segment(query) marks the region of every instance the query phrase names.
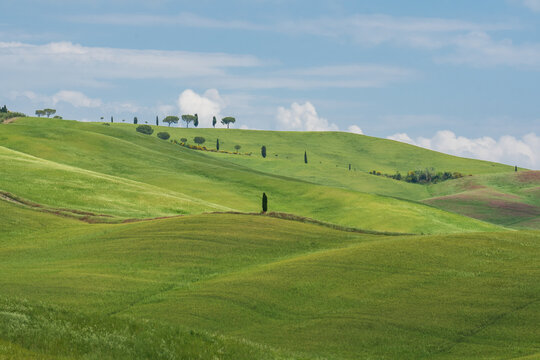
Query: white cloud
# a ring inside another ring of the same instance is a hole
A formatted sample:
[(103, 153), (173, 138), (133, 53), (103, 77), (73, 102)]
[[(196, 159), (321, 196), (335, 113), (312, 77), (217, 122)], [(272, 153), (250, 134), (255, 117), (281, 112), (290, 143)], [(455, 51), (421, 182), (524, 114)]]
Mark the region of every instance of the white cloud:
[(303, 105), (293, 102), (290, 108), (279, 107), (277, 113), (276, 119), (280, 130), (314, 131), (337, 131), (339, 130), (337, 125), (333, 123), (329, 123), (325, 118), (319, 117), (314, 106), (309, 102), (305, 102)]
[(520, 44), (514, 44), (511, 39), (506, 39), (498, 41), (493, 40), (486, 32), (472, 32), (465, 35), (456, 37), (453, 41), (456, 49), (454, 54), (444, 57), (439, 57), (438, 60), (457, 64), (467, 64), (479, 67), (504, 65), (509, 66), (533, 68), (540, 68), (540, 44), (536, 43)]
[(65, 109), (65, 103), (77, 108), (98, 108), (102, 111), (106, 111), (116, 113), (135, 113), (147, 109), (131, 102), (102, 102), (102, 100), (96, 98), (92, 98), (79, 91), (67, 90), (62, 90), (50, 96), (37, 93), (30, 91), (11, 91), (9, 95), (10, 99), (14, 100), (18, 98), (26, 98), (35, 106), (44, 107), (57, 106)]
[(52, 96), (52, 103), (55, 105), (60, 102), (65, 102), (70, 104), (76, 107), (98, 107), (102, 105), (102, 101), (99, 99), (94, 99), (90, 98), (81, 92), (75, 91), (62, 90), (58, 92)]
[[(104, 24), (128, 26), (169, 26), (173, 25), (183, 27), (257, 31), (280, 32), (294, 35), (303, 34), (330, 37), (340, 39), (347, 38), (362, 44), (376, 45), (388, 42), (403, 45), (425, 48), (436, 48), (442, 46), (450, 35), (462, 32), (499, 30), (513, 28), (514, 24), (483, 24), (453, 19), (408, 17), (398, 17), (380, 14), (356, 14), (345, 17), (328, 17), (313, 19), (303, 19), (287, 20), (270, 23), (258, 23), (234, 20), (221, 20), (205, 17), (190, 13), (180, 13), (171, 15), (123, 14), (100, 14), (69, 17), (69, 20), (79, 23)], [(526, 3), (537, 3), (537, 0), (522, 0)]]
[(229, 76), (211, 80), (213, 84), (218, 84), (220, 88), (265, 89), (301, 89), (324, 88), (373, 88), (385, 86), (389, 84), (410, 79), (416, 75), (416, 71), (409, 69), (399, 67), (367, 64), (341, 65), (295, 69), (280, 71), (267, 72), (263, 75), (251, 76)]
[(217, 89), (207, 89), (204, 94), (200, 95), (189, 88), (181, 93), (178, 99), (178, 104), (181, 114), (198, 114), (200, 127), (212, 127), (212, 119), (214, 115), (218, 120), (218, 124), (220, 124), (221, 114), (222, 109), (226, 106)]
[(252, 67), (260, 66), (261, 62), (253, 56), (218, 53), (203, 53), (180, 51), (125, 49), (97, 47), (88, 47), (68, 42), (53, 42), (42, 45), (35, 45), (17, 42), (0, 42), (0, 73), (5, 81), (11, 78), (14, 85), (26, 82), (34, 87), (36, 83), (47, 84), (65, 84), (102, 85), (104, 79), (171, 79), (222, 76), (226, 75), (225, 68)]
[(405, 133), (397, 133), (393, 135), (387, 137), (388, 139), (406, 143), (414, 145), (416, 145), (416, 143)]
[(448, 130), (439, 131), (431, 138), (419, 137), (414, 140), (404, 133), (395, 134), (387, 138), (390, 139), (403, 142), (441, 152), (453, 155), (473, 158), (504, 163), (534, 169), (540, 169), (540, 137), (533, 133), (526, 134), (521, 139), (511, 136), (503, 136), (496, 140), (490, 137), (470, 138), (459, 136)]
[(359, 43), (370, 45), (377, 45), (385, 43), (391, 43), (421, 48), (438, 48), (444, 46), (452, 35), (465, 32), (509, 29), (514, 26), (510, 24), (481, 24), (452, 19), (430, 18), (397, 17), (386, 15), (368, 14), (357, 14), (344, 18), (327, 18), (292, 21), (280, 24), (279, 29), (294, 33), (302, 33), (339, 38), (349, 38)]
[(355, 125), (352, 125), (348, 127), (347, 131), (352, 133), (359, 134), (364, 134), (362, 130), (359, 126)]
[(176, 106), (170, 105), (158, 105), (157, 107), (157, 111), (160, 116), (164, 117), (177, 114), (178, 109)]
[(531, 10), (536, 12), (540, 12), (540, 0), (522, 0), (523, 5), (530, 9)]
[(201, 28), (233, 29), (240, 30), (261, 30), (269, 28), (262, 25), (244, 21), (232, 20), (221, 20), (204, 17), (191, 13), (184, 12), (179, 14), (169, 15), (133, 14), (101, 14), (95, 15), (69, 16), (67, 20), (78, 23), (101, 24), (129, 26), (165, 26), (176, 25), (184, 27)]

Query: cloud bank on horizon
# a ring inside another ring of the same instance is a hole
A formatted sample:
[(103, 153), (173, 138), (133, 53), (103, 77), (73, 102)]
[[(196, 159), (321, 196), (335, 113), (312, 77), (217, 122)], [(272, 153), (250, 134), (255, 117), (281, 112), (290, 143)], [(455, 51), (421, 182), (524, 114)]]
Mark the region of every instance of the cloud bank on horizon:
[(520, 138), (516, 138), (512, 136), (502, 136), (497, 140), (487, 136), (478, 138), (469, 138), (462, 136), (457, 136), (454, 132), (447, 130), (438, 131), (432, 138), (419, 137), (413, 140), (405, 133), (399, 133), (386, 137), (389, 139), (406, 143), (452, 155), (496, 162), (519, 166), (532, 169), (540, 169), (540, 137), (533, 133), (529, 133)]

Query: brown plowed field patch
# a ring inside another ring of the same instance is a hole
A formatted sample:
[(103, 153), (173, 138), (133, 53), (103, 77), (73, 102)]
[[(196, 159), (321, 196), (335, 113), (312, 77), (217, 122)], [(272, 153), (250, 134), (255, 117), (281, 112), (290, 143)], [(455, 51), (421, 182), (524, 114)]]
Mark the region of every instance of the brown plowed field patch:
[(540, 183), (540, 171), (525, 171), (521, 172), (518, 172), (517, 177), (520, 182), (527, 183), (531, 183), (529, 182), (536, 183)]

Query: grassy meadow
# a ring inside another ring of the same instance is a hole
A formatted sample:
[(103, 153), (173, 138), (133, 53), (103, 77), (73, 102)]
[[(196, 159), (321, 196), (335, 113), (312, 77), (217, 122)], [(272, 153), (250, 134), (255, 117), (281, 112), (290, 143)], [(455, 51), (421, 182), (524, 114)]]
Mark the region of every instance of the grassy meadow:
[[(134, 124), (104, 124), (23, 117), (0, 128), (0, 358), (13, 359), (423, 359), (532, 359), (540, 357), (540, 248), (538, 179), (538, 173), (495, 163), (453, 157), (388, 140), (343, 133), (285, 133), (223, 129), (157, 128), (151, 136), (136, 133)], [(390, 173), (426, 168), (462, 172), (466, 177), (429, 185), (413, 184), (368, 174), (372, 170)], [(170, 131), (172, 140), (205, 136), (208, 148), (214, 148), (217, 137), (225, 153), (193, 150), (156, 138), (156, 131)], [(294, 221), (259, 214), (262, 191), (269, 195), (269, 211), (294, 214)], [(260, 156), (260, 146), (267, 145), (267, 159)], [(237, 143), (242, 154), (232, 154)], [(305, 217), (328, 224), (310, 223)], [(303, 163), (304, 150), (308, 155), (308, 164)]]
[[(405, 168), (411, 168), (417, 162), (418, 152), (425, 153), (428, 159), (440, 157), (445, 167), (454, 162), (455, 169), (468, 173), (477, 164), (480, 172), (494, 171), (499, 172), (508, 171), (511, 167), (479, 161), (455, 158), (387, 140), (378, 140), (388, 144), (389, 150), (377, 156), (366, 150), (353, 153), (359, 163), (368, 162), (364, 169), (342, 170), (346, 176), (335, 170), (340, 161), (330, 159), (329, 150), (317, 150), (322, 135), (333, 141), (327, 147), (341, 149), (335, 153), (343, 157), (350, 152), (341, 137), (346, 136), (372, 147), (372, 137), (338, 133), (318, 134), (306, 134), (307, 143), (301, 143), (293, 138), (303, 134), (285, 133), (279, 144), (283, 144), (282, 159), (263, 158), (256, 152), (250, 156), (196, 151), (134, 131), (135, 126), (126, 124), (104, 125), (45, 119), (21, 119), (2, 128), (0, 157), (9, 165), (0, 181), (0, 189), (36, 203), (52, 207), (75, 209), (122, 218), (140, 218), (219, 211), (259, 212), (262, 191), (269, 195), (271, 211), (291, 213), (341, 225), (369, 230), (409, 233), (445, 233), (452, 232), (502, 230), (500, 226), (482, 222), (429, 206), (417, 200), (431, 197), (428, 187), (374, 176), (367, 173), (376, 158), (380, 159), (380, 166), (391, 167), (397, 153), (405, 153), (410, 147), (414, 150)], [(256, 136), (265, 136), (261, 131), (245, 132), (245, 148), (255, 150)], [(308, 165), (303, 163), (303, 153), (308, 143), (314, 148), (309, 153)], [(237, 140), (222, 136), (222, 143), (235, 144)], [(203, 133), (211, 130), (222, 135), (227, 129), (201, 129)], [(292, 151), (297, 153), (297, 162), (290, 159)], [(324, 156), (324, 160), (317, 165), (317, 159)], [(337, 178), (346, 183), (336, 185)], [(178, 137), (172, 129), (173, 138)]]

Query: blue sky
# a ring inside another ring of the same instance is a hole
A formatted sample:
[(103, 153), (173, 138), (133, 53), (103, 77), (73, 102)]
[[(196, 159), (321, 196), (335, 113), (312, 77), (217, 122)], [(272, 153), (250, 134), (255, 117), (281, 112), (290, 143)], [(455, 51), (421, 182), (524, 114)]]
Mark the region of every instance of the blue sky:
[(394, 139), (457, 155), (486, 159), (540, 169), (540, 0), (338, 1), (116, 1), (47, 1), (3, 0), (0, 4), (0, 102), (15, 110), (31, 113), (38, 108), (53, 107), (65, 118), (99, 122), (100, 117), (131, 120), (136, 116), (144, 121), (171, 114), (199, 113), (203, 126), (208, 126), (212, 115), (237, 117), (237, 127), (284, 130), (341, 130)]

